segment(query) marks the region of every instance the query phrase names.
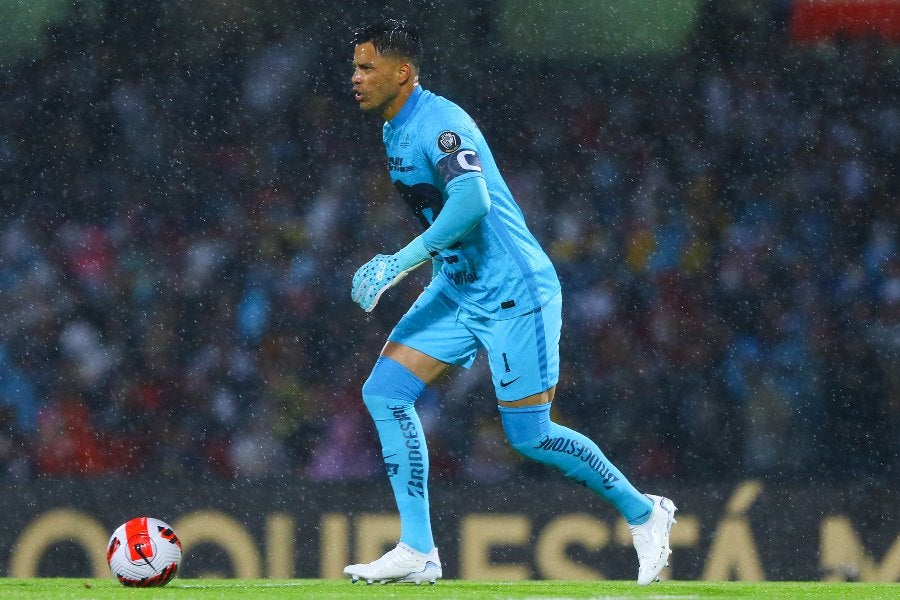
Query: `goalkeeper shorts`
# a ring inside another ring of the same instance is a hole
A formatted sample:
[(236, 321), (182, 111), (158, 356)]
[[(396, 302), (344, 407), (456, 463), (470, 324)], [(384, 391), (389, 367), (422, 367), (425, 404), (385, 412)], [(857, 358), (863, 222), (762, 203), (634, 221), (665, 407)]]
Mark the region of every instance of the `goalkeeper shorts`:
[(448, 364), (470, 368), (479, 350), (484, 348), (487, 355), (497, 398), (504, 401), (515, 401), (547, 390), (556, 385), (559, 374), (559, 347), (561, 324), (561, 291), (542, 308), (514, 318), (496, 320), (470, 313), (439, 292), (426, 289), (392, 331), (387, 339), (410, 347)]

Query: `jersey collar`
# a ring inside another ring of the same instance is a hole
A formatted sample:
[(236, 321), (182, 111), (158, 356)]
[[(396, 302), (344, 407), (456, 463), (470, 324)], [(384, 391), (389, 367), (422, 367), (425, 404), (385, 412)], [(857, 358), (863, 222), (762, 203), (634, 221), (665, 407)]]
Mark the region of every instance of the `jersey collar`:
[(406, 102), (396, 116), (387, 123), (393, 128), (401, 127), (410, 117), (420, 99), (424, 94), (424, 92), (420, 85), (416, 85)]

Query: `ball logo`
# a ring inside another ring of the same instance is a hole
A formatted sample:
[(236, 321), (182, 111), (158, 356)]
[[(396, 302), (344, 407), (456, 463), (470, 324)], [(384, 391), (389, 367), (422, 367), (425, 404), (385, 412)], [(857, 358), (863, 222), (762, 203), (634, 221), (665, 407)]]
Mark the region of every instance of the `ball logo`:
[(444, 131), (439, 136), (437, 142), (440, 150), (445, 153), (450, 153), (456, 151), (461, 145), (461, 139), (459, 135), (451, 131)]

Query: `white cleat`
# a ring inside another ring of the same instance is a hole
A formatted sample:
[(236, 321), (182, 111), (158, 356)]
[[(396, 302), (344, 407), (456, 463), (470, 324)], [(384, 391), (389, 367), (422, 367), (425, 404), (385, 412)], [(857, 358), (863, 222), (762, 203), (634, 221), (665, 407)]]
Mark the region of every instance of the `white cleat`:
[(668, 566), (668, 559), (671, 553), (669, 541), (671, 527), (675, 522), (674, 515), (676, 508), (672, 501), (663, 497), (647, 494), (645, 495), (653, 501), (653, 507), (650, 518), (643, 524), (630, 527), (632, 533), (634, 546), (637, 552), (639, 561), (639, 568), (637, 581), (638, 585), (647, 585), (659, 580), (659, 574), (664, 567)]
[(355, 583), (359, 580), (364, 580), (368, 585), (378, 581), (383, 584), (395, 582), (400, 583), (414, 583), (418, 586), (427, 581), (433, 585), (437, 579), (442, 578), (442, 570), (437, 548), (433, 548), (428, 554), (422, 553), (401, 542), (393, 549), (387, 552), (380, 558), (370, 563), (349, 565), (343, 570), (344, 574), (351, 577), (351, 582)]

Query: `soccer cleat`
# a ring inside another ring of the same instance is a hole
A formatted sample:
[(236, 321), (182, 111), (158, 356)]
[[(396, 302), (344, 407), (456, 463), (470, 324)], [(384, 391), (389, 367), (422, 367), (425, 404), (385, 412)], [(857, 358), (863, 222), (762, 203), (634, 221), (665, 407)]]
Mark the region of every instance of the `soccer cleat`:
[(637, 584), (642, 585), (647, 585), (659, 580), (659, 574), (664, 567), (668, 566), (668, 558), (671, 553), (669, 542), (670, 531), (672, 526), (675, 522), (674, 515), (676, 508), (672, 501), (663, 497), (647, 494), (646, 496), (654, 502), (650, 518), (644, 524), (630, 526), (633, 538), (633, 543), (638, 555), (639, 565)]
[(362, 579), (369, 585), (375, 582), (386, 583), (413, 583), (419, 585), (426, 581), (432, 584), (438, 579), (442, 577), (442, 570), (437, 548), (433, 548), (428, 554), (422, 553), (401, 542), (393, 549), (389, 551), (380, 558), (370, 563), (349, 565), (344, 570), (344, 574), (350, 576), (353, 584)]

